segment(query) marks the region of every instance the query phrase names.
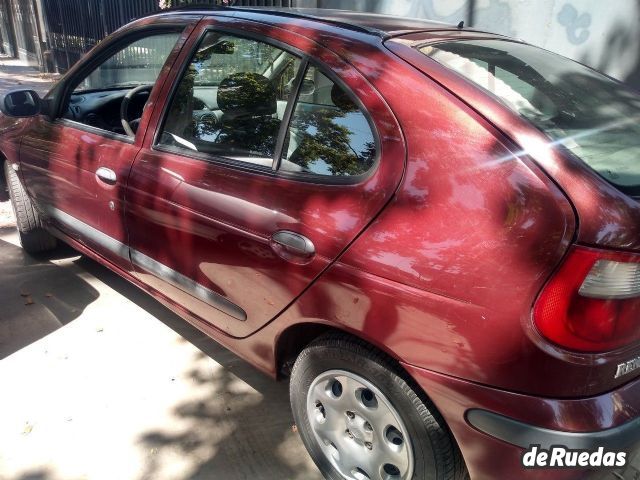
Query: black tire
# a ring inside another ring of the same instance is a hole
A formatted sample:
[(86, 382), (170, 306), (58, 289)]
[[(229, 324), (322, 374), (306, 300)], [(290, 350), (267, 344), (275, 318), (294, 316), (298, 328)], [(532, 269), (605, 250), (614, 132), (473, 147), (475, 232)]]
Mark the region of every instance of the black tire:
[(52, 250), (57, 246), (56, 238), (43, 228), (40, 218), (31, 201), (24, 189), (16, 173), (10, 166), (8, 162), (4, 162), (4, 171), (10, 198), (15, 217), (21, 245), (23, 249), (29, 253), (39, 253)]
[(326, 457), (313, 433), (307, 413), (307, 394), (314, 379), (328, 370), (344, 370), (364, 378), (374, 385), (389, 400), (400, 416), (410, 437), (413, 448), (414, 466), (412, 480), (460, 480), (469, 478), (459, 449), (444, 420), (433, 404), (415, 385), (402, 369), (389, 357), (368, 344), (350, 336), (332, 333), (319, 338), (302, 351), (293, 367), (290, 383), (290, 397), (294, 419), (304, 443), (312, 458), (325, 477), (330, 480), (343, 480), (344, 478)]

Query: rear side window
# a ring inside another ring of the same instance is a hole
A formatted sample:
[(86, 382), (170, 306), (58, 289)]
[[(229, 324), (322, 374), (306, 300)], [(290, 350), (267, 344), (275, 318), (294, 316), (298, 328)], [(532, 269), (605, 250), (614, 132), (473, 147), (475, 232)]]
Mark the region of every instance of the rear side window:
[(450, 41), (419, 47), (421, 52), (460, 74), (483, 88), (548, 135), (554, 142), (563, 146), (578, 157), (608, 181), (627, 193), (634, 195), (640, 194), (640, 100), (640, 95), (613, 80), (571, 60), (532, 46), (515, 42), (494, 39), (486, 40)]
[(352, 98), (344, 89), (325, 75), (315, 66), (309, 66), (305, 74), (299, 96), (295, 105), (285, 141), (280, 168), (286, 171), (307, 173), (325, 176), (352, 176), (364, 174), (371, 168), (375, 160), (376, 148), (373, 133), (366, 117)]

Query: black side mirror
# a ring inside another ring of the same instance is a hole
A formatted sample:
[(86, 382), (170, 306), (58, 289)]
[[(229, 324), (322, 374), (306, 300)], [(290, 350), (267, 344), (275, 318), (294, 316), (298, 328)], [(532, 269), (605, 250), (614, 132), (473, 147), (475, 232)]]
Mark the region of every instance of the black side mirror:
[(20, 90), (13, 90), (0, 97), (0, 112), (8, 116), (15, 117), (29, 117), (37, 115), (41, 112), (41, 100), (37, 92), (33, 90), (24, 89)]

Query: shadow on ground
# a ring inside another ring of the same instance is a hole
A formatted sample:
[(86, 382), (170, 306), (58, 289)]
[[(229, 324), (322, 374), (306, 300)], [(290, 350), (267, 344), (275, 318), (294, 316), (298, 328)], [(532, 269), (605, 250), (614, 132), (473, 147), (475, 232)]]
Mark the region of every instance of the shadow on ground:
[[(288, 384), (273, 381), (187, 323), (144, 292), (104, 267), (66, 247), (42, 257), (29, 257), (19, 247), (2, 240), (4, 231), (0, 229), (0, 306), (0, 339), (4, 339), (0, 351), (5, 357), (79, 317), (89, 304), (110, 306), (112, 302), (132, 302), (179, 335), (170, 348), (142, 348), (132, 354), (122, 342), (122, 354), (165, 370), (175, 360), (175, 378), (167, 378), (178, 392), (154, 380), (142, 379), (134, 389), (116, 385), (108, 385), (114, 396), (131, 395), (131, 400), (120, 400), (130, 412), (139, 412), (142, 396), (156, 412), (150, 415), (151, 420), (124, 427), (131, 437), (123, 435), (126, 453), (136, 457), (136, 468), (123, 469), (120, 479), (151, 480), (202, 480), (278, 479), (309, 480), (322, 478), (308, 457), (293, 425), (288, 399)], [(34, 453), (21, 469), (5, 477), (0, 469), (0, 477), (10, 480), (74, 480), (65, 471), (70, 460), (50, 456), (47, 463)], [(113, 415), (113, 422), (118, 422), (120, 403), (115, 402), (99, 415)], [(87, 465), (81, 478), (107, 478), (96, 474), (96, 465)], [(110, 459), (110, 471), (118, 471), (119, 452)], [(114, 318), (113, 325), (106, 324), (102, 339), (123, 320)], [(82, 315), (83, 322), (91, 319), (92, 309)], [(124, 321), (145, 323), (142, 318), (130, 317)], [(122, 384), (127, 373), (114, 373)], [(58, 448), (77, 448), (71, 442)], [(98, 364), (89, 366), (95, 372), (99, 372)], [(69, 391), (62, 394), (72, 396), (80, 392)], [(127, 334), (126, 326), (117, 335)], [(101, 448), (108, 448), (110, 439)], [(25, 305), (29, 298), (34, 304)], [(22, 441), (31, 441), (23, 436)]]
[[(193, 397), (175, 406), (172, 412), (181, 428), (168, 431), (161, 427), (141, 433), (140, 442), (150, 456), (141, 479), (169, 478), (194, 480), (215, 479), (225, 480), (244, 479), (321, 479), (302, 447), (291, 416), (288, 395), (288, 382), (276, 382), (263, 374), (183, 320), (140, 289), (88, 258), (82, 257), (75, 262), (83, 269), (158, 319), (200, 350), (194, 357), (188, 375), (195, 385)], [(169, 474), (172, 469), (169, 463), (186, 457), (198, 460), (184, 465), (186, 470)], [(223, 368), (212, 369), (208, 359), (212, 359)]]
[[(37, 257), (29, 256), (21, 248), (0, 239), (0, 279), (2, 279), (0, 290), (0, 360), (9, 355), (76, 319), (89, 304), (98, 298), (99, 292), (76, 275), (50, 261), (78, 255), (68, 248), (61, 248), (49, 256)], [(0, 228), (0, 236), (16, 230), (11, 228)]]

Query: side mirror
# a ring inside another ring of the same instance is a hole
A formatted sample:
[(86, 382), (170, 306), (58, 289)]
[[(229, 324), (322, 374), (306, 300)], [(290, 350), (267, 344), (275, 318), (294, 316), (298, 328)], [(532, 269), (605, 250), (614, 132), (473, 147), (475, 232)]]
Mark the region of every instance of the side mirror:
[(0, 112), (11, 117), (29, 117), (37, 115), (41, 112), (41, 100), (37, 92), (33, 90), (24, 89), (22, 90), (13, 90), (0, 97)]

